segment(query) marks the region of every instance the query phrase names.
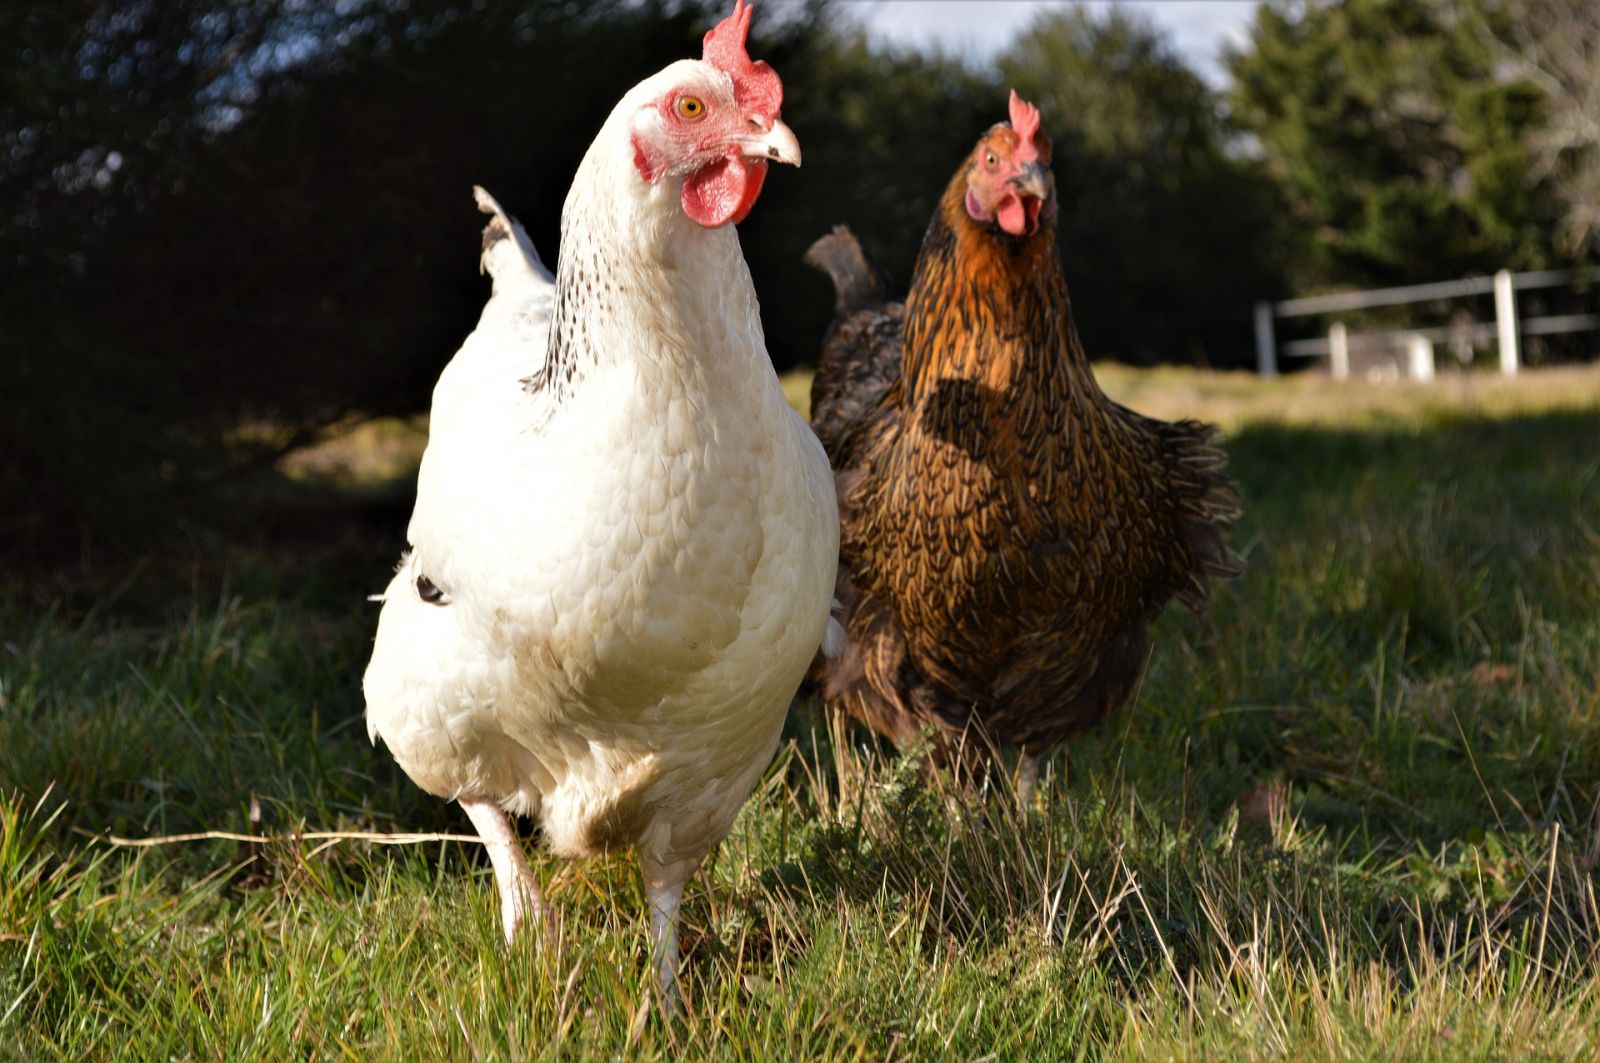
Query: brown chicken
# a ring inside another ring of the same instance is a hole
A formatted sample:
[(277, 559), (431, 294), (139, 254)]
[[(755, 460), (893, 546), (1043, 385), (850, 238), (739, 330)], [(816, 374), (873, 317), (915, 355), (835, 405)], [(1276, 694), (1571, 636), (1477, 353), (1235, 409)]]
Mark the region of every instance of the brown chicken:
[[(834, 466), (843, 527), (837, 592), (852, 645), (838, 659), (817, 659), (812, 676), (825, 702), (903, 744), (932, 727), (942, 761), (961, 749), (1017, 746), (1029, 785), (1036, 756), (1094, 725), (1129, 700), (1147, 659), (1148, 626), (1174, 595), (1196, 611), (1207, 601), (1210, 578), (1237, 576), (1244, 565), (1223, 540), (1241, 505), (1209, 425), (1147, 418), (1110, 400), (1099, 388), (1075, 329), (1055, 237), (1056, 203), (1049, 138), (1040, 130), (1038, 111), (1012, 93), (1009, 119), (986, 132), (950, 183), (928, 227), (907, 300), (897, 303), (848, 230), (841, 227), (809, 249), (807, 262), (831, 274), (838, 312), (824, 343), (812, 393), (812, 423)], [(982, 741), (962, 740), (970, 728), (981, 732)]]

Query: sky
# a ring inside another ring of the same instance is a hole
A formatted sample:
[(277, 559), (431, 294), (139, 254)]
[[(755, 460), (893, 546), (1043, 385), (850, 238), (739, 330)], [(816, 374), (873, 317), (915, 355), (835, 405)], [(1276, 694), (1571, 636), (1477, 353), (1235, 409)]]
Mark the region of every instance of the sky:
[[(1041, 9), (1072, 6), (1059, 0), (848, 0), (871, 34), (881, 40), (918, 45), (934, 43), (978, 57), (990, 55), (1008, 43)], [(1206, 79), (1218, 84), (1222, 80), (1221, 55), (1224, 43), (1243, 43), (1257, 0), (1091, 0), (1085, 5), (1097, 9), (1118, 6), (1147, 16), (1169, 34), (1179, 50)]]

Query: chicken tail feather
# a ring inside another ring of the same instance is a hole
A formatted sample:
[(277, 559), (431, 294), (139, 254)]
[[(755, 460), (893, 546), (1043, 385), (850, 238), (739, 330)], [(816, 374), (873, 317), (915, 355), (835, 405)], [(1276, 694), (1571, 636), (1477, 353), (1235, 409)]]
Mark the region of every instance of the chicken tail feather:
[(805, 263), (829, 275), (835, 287), (836, 313), (842, 316), (877, 307), (890, 299), (887, 281), (867, 257), (858, 240), (847, 226), (840, 225), (813, 243), (804, 256)]
[(1216, 428), (1189, 420), (1161, 426), (1173, 462), (1169, 465), (1180, 502), (1179, 520), (1192, 562), (1185, 581), (1176, 589), (1179, 599), (1193, 611), (1200, 612), (1210, 596), (1210, 580), (1235, 578), (1246, 570), (1246, 562), (1226, 543), (1225, 534), (1242, 512), (1242, 503), (1235, 484), (1225, 473), (1226, 454), (1215, 446)]
[(900, 373), (904, 305), (894, 300), (886, 278), (870, 261), (850, 229), (841, 225), (811, 245), (803, 261), (832, 277), (836, 294), (836, 316), (823, 342), (811, 391), (811, 425), (837, 468), (844, 459), (840, 449), (846, 435), (878, 404)]
[(522, 225), (511, 215), (481, 186), (474, 186), (475, 199), (480, 211), (493, 216), (483, 230), (480, 271), (492, 275), (496, 292), (525, 285), (535, 280), (542, 286), (553, 284), (554, 277), (545, 266)]

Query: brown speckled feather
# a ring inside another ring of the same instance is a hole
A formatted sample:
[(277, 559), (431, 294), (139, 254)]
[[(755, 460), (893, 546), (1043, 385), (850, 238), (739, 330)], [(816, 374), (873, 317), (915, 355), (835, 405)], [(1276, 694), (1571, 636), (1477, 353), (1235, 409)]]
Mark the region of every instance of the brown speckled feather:
[(899, 375), (904, 304), (891, 298), (886, 280), (865, 255), (853, 235), (841, 225), (813, 244), (803, 261), (830, 275), (836, 288), (836, 315), (826, 335), (811, 391), (811, 424), (837, 469), (841, 458), (836, 451), (843, 435), (876, 405)]
[(1147, 626), (1174, 595), (1194, 610), (1204, 606), (1212, 579), (1235, 576), (1244, 568), (1222, 537), (1241, 509), (1210, 427), (1191, 421), (1165, 423), (1127, 410), (1101, 393), (1078, 339), (1050, 223), (1033, 236), (1014, 237), (972, 220), (962, 206), (963, 178), (959, 171), (928, 228), (907, 302), (895, 303), (847, 231), (837, 230), (814, 247), (807, 260), (831, 273), (839, 292), (839, 314), (825, 341), (813, 394), (813, 424), (834, 462), (843, 525), (838, 591), (852, 645), (841, 658), (817, 661), (813, 674), (825, 702), (902, 743), (931, 725), (950, 741), (976, 723), (995, 741), (1038, 753), (1097, 723), (1129, 700), (1148, 655)]

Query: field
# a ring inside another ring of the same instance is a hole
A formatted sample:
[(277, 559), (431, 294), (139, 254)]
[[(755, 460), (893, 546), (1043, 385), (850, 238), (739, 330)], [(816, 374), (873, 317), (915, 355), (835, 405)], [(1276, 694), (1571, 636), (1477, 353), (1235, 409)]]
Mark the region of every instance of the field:
[[(1048, 765), (1035, 805), (1018, 813), (1003, 781), (972, 795), (925, 783), (910, 763), (796, 705), (785, 748), (685, 905), (686, 1014), (666, 1022), (650, 1007), (642, 893), (631, 861), (534, 862), (563, 918), (555, 944), (502, 946), (488, 866), (472, 844), (437, 840), (405, 845), (295, 836), (299, 831), (463, 832), (465, 817), (414, 789), (365, 734), (359, 685), (376, 609), (361, 598), (387, 578), (404, 516), (380, 545), (348, 535), (337, 545), (197, 565), (187, 594), (153, 593), (171, 574), (135, 570), (91, 607), (46, 608), (8, 584), (0, 604), (0, 1058), (512, 1058), (1581, 1059), (1600, 1053), (1600, 371), (1441, 379), (1428, 387), (1106, 368), (1110, 392), (1147, 412), (1219, 419), (1248, 508), (1234, 540), (1251, 565), (1202, 618), (1168, 612), (1134, 708)], [(294, 474), (360, 490), (364, 467), (405, 473), (419, 430), (399, 424), (336, 440), (291, 462)], [(202, 840), (136, 848), (110, 842), (211, 830), (264, 834), (264, 842)]]

